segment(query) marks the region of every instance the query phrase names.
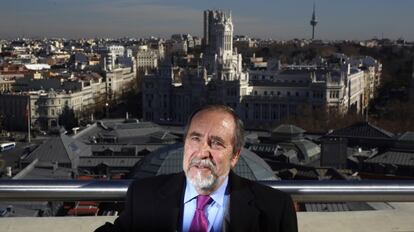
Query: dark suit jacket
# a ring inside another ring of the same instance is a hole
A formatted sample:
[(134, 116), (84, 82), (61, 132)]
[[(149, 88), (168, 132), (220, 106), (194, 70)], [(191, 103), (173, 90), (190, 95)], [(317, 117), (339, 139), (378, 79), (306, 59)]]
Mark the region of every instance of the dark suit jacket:
[[(182, 212), (185, 183), (186, 179), (184, 173), (165, 175), (134, 181), (129, 187), (124, 211), (120, 215), (113, 224), (107, 223), (94, 232), (119, 231), (181, 231)], [(240, 177), (230, 171), (229, 180), (230, 202), (230, 216), (223, 220), (223, 231), (233, 231), (237, 232), (248, 231), (297, 232), (297, 222), (296, 215), (291, 198), (288, 194)]]

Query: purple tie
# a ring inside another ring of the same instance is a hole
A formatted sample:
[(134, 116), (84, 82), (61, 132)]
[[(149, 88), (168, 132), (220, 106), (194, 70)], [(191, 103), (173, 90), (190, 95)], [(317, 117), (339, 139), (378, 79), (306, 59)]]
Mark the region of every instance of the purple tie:
[(207, 232), (208, 230), (208, 220), (204, 212), (204, 208), (209, 204), (211, 198), (207, 195), (198, 195), (197, 198), (197, 206), (192, 222), (190, 227), (189, 232)]

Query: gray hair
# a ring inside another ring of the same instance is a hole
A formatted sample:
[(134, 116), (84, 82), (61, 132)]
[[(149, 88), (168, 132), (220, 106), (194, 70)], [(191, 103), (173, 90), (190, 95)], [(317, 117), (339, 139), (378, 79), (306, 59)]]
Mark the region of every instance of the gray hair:
[(233, 118), (235, 125), (235, 129), (233, 139), (233, 154), (242, 149), (244, 145), (245, 140), (244, 138), (245, 134), (243, 121), (241, 120), (232, 108), (225, 105), (219, 104), (208, 104), (210, 105), (205, 105), (201, 107), (194, 111), (188, 119), (185, 129), (184, 134), (184, 141), (187, 136), (188, 130), (191, 124), (191, 122), (195, 115), (200, 112), (205, 111), (219, 111), (224, 112), (230, 114)]

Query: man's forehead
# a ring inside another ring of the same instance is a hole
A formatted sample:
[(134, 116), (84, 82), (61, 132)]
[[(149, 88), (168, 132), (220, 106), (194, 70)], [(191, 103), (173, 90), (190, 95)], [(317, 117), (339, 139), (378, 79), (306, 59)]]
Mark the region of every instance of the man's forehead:
[(207, 110), (204, 110), (196, 113), (191, 120), (191, 123), (192, 125), (194, 121), (199, 121), (203, 120), (206, 121), (215, 120), (219, 120), (221, 121), (223, 126), (227, 127), (231, 127), (234, 123), (234, 120), (232, 115), (228, 112), (222, 110), (216, 109), (212, 109)]
[(217, 126), (226, 128), (227, 129), (231, 129), (235, 126), (234, 124), (234, 120), (231, 114), (222, 110), (202, 110), (204, 111), (197, 112), (194, 116), (191, 121), (190, 126), (199, 126), (204, 124), (207, 125), (212, 122), (218, 123)]

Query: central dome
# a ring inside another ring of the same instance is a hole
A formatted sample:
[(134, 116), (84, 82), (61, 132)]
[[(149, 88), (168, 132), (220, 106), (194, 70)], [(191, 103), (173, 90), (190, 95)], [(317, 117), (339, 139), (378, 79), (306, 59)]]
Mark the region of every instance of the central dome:
[[(153, 176), (165, 174), (177, 173), (182, 171), (183, 149), (183, 144), (174, 144), (172, 145), (168, 145), (149, 154), (136, 164), (129, 175), (129, 178), (138, 179)], [(240, 158), (236, 166), (233, 170), (238, 175), (251, 180), (277, 180), (277, 179), (272, 170), (266, 162), (254, 153), (246, 149), (242, 149)]]

